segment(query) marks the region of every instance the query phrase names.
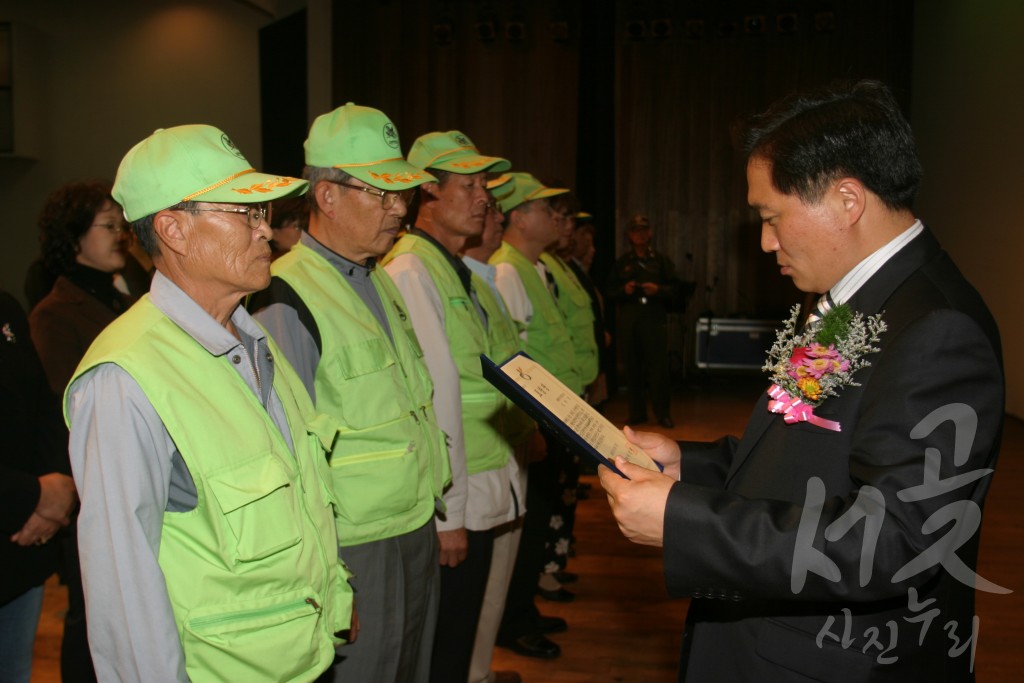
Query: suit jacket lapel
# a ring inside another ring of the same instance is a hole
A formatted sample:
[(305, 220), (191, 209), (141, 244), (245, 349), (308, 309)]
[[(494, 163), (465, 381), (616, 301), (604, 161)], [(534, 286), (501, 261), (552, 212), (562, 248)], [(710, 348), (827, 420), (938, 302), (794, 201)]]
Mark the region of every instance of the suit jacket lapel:
[[(895, 290), (909, 277), (926, 263), (940, 253), (941, 247), (927, 228), (922, 233), (889, 259), (851, 298), (847, 303), (853, 311), (871, 315), (878, 313)], [(757, 403), (735, 453), (725, 485), (729, 484), (773, 421), (782, 418), (766, 410), (768, 398), (765, 392)]]

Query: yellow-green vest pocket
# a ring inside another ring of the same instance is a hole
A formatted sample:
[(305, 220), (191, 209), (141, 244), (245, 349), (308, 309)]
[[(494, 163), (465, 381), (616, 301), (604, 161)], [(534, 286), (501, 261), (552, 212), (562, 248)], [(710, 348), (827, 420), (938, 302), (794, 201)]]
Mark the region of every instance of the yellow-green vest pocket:
[(290, 483), (290, 477), (283, 464), (268, 453), (210, 476), (208, 482), (212, 494), (229, 525), (234, 537), (237, 560), (243, 562), (260, 560), (297, 544), (301, 536), (298, 521), (299, 512)]
[(321, 615), (320, 596), (310, 588), (252, 600), (213, 605), (205, 605), (191, 610), (184, 624), (183, 639), (187, 673), (194, 683), (202, 681), (243, 681), (247, 683), (289, 681), (314, 674), (319, 654), (318, 623)]

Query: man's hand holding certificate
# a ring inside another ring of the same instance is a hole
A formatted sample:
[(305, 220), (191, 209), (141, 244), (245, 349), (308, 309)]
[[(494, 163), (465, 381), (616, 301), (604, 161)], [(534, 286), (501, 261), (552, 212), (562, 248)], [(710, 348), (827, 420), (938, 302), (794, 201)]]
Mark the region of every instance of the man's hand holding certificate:
[(585, 453), (624, 477), (623, 473), (615, 466), (615, 458), (620, 457), (632, 464), (657, 472), (662, 468), (638, 446), (627, 440), (624, 434), (584, 400), (573, 392), (538, 363), (520, 352), (500, 365), (496, 365), (481, 355), (484, 376), (518, 406), (557, 435), (574, 451)]

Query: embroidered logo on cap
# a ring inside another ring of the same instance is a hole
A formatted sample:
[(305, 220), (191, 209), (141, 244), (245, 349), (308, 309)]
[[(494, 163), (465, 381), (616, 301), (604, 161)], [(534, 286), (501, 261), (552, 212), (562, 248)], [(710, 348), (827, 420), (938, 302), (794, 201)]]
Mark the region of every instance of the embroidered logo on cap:
[(236, 188), (232, 188), (232, 191), (246, 195), (257, 193), (268, 193), (274, 191), (275, 189), (287, 187), (293, 183), (298, 181), (298, 179), (287, 177), (279, 177), (274, 179), (251, 185), (248, 187)]
[(473, 145), (464, 135), (459, 134), (454, 136), (454, 139), (459, 145), (468, 147)]
[(241, 152), (233, 142), (226, 134), (221, 134), (221, 141), (223, 145), (227, 150), (240, 159), (245, 159)]
[(389, 122), (383, 127), (383, 136), (386, 143), (393, 148), (398, 149), (400, 144), (398, 134), (393, 124)]
[(423, 175), (419, 173), (411, 173), (406, 171), (402, 171), (397, 173), (382, 173), (370, 172), (370, 176), (375, 179), (390, 185), (395, 183), (406, 184), (423, 178)]

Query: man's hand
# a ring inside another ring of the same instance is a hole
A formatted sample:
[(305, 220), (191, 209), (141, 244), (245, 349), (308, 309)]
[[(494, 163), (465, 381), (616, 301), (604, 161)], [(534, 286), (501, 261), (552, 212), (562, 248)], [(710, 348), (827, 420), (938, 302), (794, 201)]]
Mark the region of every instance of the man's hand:
[(20, 531), (11, 536), (11, 541), (23, 546), (45, 544), (61, 528), (70, 525), (71, 514), (78, 502), (77, 492), (72, 477), (58, 473), (50, 473), (39, 477), (40, 495), (36, 508)]
[(626, 295), (631, 295), (634, 293), (637, 283), (632, 280), (625, 283), (624, 287), (624, 291)]
[(652, 296), (658, 293), (659, 289), (659, 285), (657, 283), (649, 282), (645, 282), (641, 284), (641, 286), (645, 296)]
[(624, 536), (635, 543), (659, 547), (663, 546), (665, 509), (670, 490), (676, 481), (668, 476), (628, 463), (618, 456), (615, 460), (616, 467), (630, 479), (624, 479), (605, 466), (598, 467), (600, 482), (607, 494), (611, 509)]
[(547, 443), (539, 429), (532, 431), (527, 450), (527, 463), (541, 462), (546, 458), (547, 452)]
[(467, 558), (468, 550), (468, 541), (465, 527), (453, 530), (447, 531), (438, 530), (438, 534), (440, 545), (440, 563), (442, 566), (455, 567)]
[(36, 545), (40, 545), (44, 544), (65, 525), (60, 524), (52, 520), (45, 518), (34, 512), (20, 530), (11, 537), (12, 542), (22, 546)]
[(72, 477), (58, 473), (50, 473), (39, 477), (40, 489), (40, 496), (35, 513), (62, 526), (67, 526), (70, 522), (71, 514), (78, 501), (77, 491)]
[(351, 620), (349, 629), (343, 630), (335, 635), (344, 639), (349, 644), (354, 643), (357, 639), (360, 628), (360, 624), (355, 601), (353, 599)]
[(680, 477), (680, 471), (681, 452), (678, 442), (671, 439), (660, 433), (648, 432), (637, 432), (628, 426), (622, 430), (628, 441), (638, 446), (664, 467), (664, 473), (678, 481)]

